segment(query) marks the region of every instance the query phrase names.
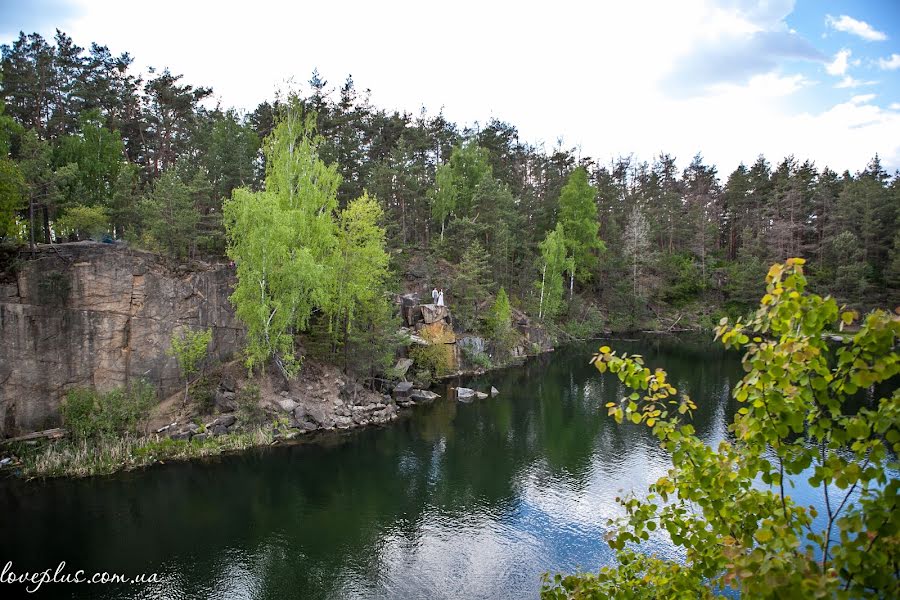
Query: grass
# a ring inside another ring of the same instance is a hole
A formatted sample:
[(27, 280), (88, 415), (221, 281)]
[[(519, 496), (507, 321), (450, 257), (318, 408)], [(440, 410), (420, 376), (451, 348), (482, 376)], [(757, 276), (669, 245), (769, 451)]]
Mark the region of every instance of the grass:
[(182, 460), (213, 455), (271, 444), (275, 437), (271, 428), (260, 426), (247, 431), (212, 437), (199, 441), (174, 440), (161, 436), (103, 438), (98, 441), (75, 441), (63, 440), (49, 443), (37, 448), (20, 445), (15, 454), (21, 459), (17, 466), (21, 475), (27, 479), (57, 477), (83, 477), (108, 474), (140, 468), (169, 460)]

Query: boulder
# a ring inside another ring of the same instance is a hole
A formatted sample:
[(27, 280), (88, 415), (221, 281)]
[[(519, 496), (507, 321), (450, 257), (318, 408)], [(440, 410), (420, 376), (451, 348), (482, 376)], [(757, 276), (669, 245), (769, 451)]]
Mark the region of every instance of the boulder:
[(488, 396), (488, 394), (483, 392), (476, 392), (476, 397), (481, 400), (486, 399)]
[(408, 382), (400, 382), (394, 387), (393, 394), (394, 399), (398, 401), (409, 399), (412, 389), (412, 383)]
[(498, 395), (499, 394), (499, 390), (497, 390), (497, 388), (493, 386), (491, 386), (490, 391), (490, 395), (493, 397)]
[(458, 346), (474, 354), (483, 354), (485, 351), (485, 342), (484, 338), (473, 336), (465, 336), (459, 338), (457, 341)]
[(209, 432), (213, 435), (217, 436), (226, 434), (228, 431), (225, 426), (220, 424), (216, 424), (211, 428)]
[(232, 412), (237, 408), (236, 393), (233, 391), (224, 391), (220, 389), (216, 391), (214, 398), (214, 407), (220, 412)]
[(474, 398), (476, 394), (475, 390), (470, 388), (462, 387), (456, 388), (456, 393), (457, 399), (462, 400), (470, 400)]
[(405, 323), (410, 326), (413, 326), (419, 319), (421, 312), (419, 308), (419, 298), (418, 294), (412, 293), (405, 294), (400, 297), (400, 306), (401, 314)]
[(207, 439), (210, 436), (206, 433), (199, 433), (194, 435), (191, 439), (192, 441), (196, 441), (201, 442)]
[(280, 409), (285, 412), (291, 413), (295, 410), (298, 405), (298, 403), (292, 399), (288, 398), (279, 398), (276, 402)]
[(440, 321), (449, 319), (450, 313), (446, 306), (439, 306), (435, 304), (424, 304), (419, 307), (421, 310), (422, 318), (426, 324), (431, 324)]
[(226, 428), (231, 427), (236, 423), (236, 416), (233, 414), (226, 414), (228, 415), (223, 415), (216, 418), (209, 427), (213, 425), (220, 425), (226, 427)]
[(398, 360), (398, 361), (393, 370), (393, 375), (398, 378), (404, 378), (406, 375), (409, 369), (413, 364), (413, 360), (409, 358), (402, 358)]
[(169, 436), (172, 440), (181, 441), (188, 441), (191, 439), (192, 433), (191, 431), (181, 431), (173, 433)]
[(441, 396), (433, 392), (427, 390), (413, 389), (410, 394), (410, 399), (417, 402), (430, 402)]
[(312, 404), (306, 408), (308, 418), (321, 427), (326, 428), (334, 427), (335, 423), (333, 416), (328, 413), (324, 405)]
[(424, 346), (428, 346), (431, 344), (427, 340), (415, 334), (410, 334), (410, 339), (411, 343), (418, 345)]

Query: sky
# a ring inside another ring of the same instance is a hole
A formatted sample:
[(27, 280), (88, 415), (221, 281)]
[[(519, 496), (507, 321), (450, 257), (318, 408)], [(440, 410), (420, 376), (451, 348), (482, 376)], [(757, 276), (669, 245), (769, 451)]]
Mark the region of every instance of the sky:
[(888, 170), (900, 169), (900, 1), (740, 0), (495, 2), (462, 0), (438, 2), (396, 0), (325, 2), (230, 1), (0, 0), (0, 42), (9, 43), (23, 30), (51, 37), (58, 27), (83, 47), (97, 41), (115, 53), (130, 52), (139, 71), (151, 66), (184, 74), (184, 82), (214, 87), (214, 103), (249, 111), (281, 90), (307, 91), (310, 74), (317, 68), (335, 93), (349, 74), (359, 90), (370, 89), (373, 105), (418, 114), (422, 107), (465, 126), (499, 119), (517, 126), (521, 140), (551, 150), (559, 143), (604, 163), (627, 153), (649, 162), (662, 151), (674, 155), (683, 168), (698, 152), (723, 175), (763, 154), (773, 163), (789, 155), (840, 171), (861, 171), (877, 152)]

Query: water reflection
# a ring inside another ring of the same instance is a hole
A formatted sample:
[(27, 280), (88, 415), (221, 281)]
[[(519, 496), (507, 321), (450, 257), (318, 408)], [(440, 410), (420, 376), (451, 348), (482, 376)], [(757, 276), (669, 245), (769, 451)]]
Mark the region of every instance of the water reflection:
[[(496, 385), (501, 396), (464, 405), (446, 399), (416, 409), (408, 418), (382, 429), (323, 437), (318, 442), (253, 452), (204, 462), (164, 465), (141, 472), (100, 479), (26, 484), (10, 481), (0, 484), (3, 561), (12, 560), (17, 570), (44, 570), (65, 559), (71, 568), (126, 573), (158, 572), (164, 582), (139, 588), (124, 586), (67, 586), (42, 590), (46, 596), (114, 598), (373, 598), (534, 597), (542, 571), (592, 569), (613, 559), (603, 539), (608, 519), (620, 514), (614, 498), (627, 490), (643, 490), (669, 468), (668, 460), (646, 428), (629, 424), (617, 425), (605, 415), (604, 403), (619, 399), (625, 391), (614, 377), (600, 377), (588, 363), (593, 346), (563, 350), (472, 382), (476, 386)], [(738, 359), (702, 341), (669, 338), (613, 343), (617, 349), (645, 354), (648, 365), (665, 367), (681, 389), (696, 400), (695, 429), (709, 443), (724, 439), (735, 408), (727, 392), (741, 374)], [(661, 537), (650, 542), (662, 554), (673, 555)]]

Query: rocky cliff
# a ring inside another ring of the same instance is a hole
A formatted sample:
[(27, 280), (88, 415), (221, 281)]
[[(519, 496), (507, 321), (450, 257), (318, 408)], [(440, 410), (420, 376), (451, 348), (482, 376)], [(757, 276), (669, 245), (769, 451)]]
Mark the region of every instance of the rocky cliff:
[(171, 335), (179, 327), (212, 327), (211, 356), (220, 361), (236, 353), (244, 335), (228, 300), (234, 281), (234, 271), (221, 264), (167, 265), (161, 257), (115, 244), (83, 242), (39, 248), (34, 259), (23, 260), (14, 277), (0, 283), (0, 438), (49, 427), (59, 424), (58, 407), (68, 388), (86, 386), (107, 390), (144, 377), (165, 395), (179, 388), (179, 375), (176, 361), (166, 353)]

